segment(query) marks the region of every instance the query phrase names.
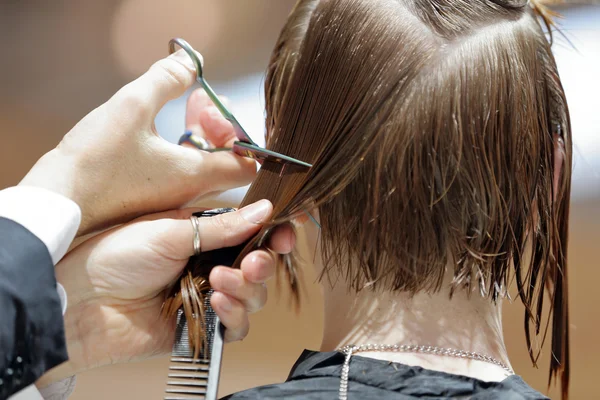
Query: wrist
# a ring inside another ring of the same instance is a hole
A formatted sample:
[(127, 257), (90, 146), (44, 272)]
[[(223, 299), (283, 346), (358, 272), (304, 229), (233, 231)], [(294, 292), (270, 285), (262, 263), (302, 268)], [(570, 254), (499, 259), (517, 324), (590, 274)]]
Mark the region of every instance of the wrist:
[(79, 197), (73, 180), (74, 170), (73, 172), (75, 162), (71, 157), (64, 155), (58, 149), (54, 149), (43, 155), (30, 170), (17, 186), (28, 186), (40, 188), (48, 190), (63, 196), (75, 202), (81, 207)]
[(80, 334), (76, 320), (79, 319), (77, 308), (70, 306), (64, 316), (65, 338), (67, 346), (68, 360), (62, 364), (48, 371), (36, 382), (36, 386), (40, 389), (57, 382), (78, 374), (86, 369), (82, 357)]
[(52, 369), (42, 376), (35, 384), (38, 389), (42, 389), (50, 385), (68, 378), (77, 375), (73, 367), (69, 361), (68, 361)]
[(59, 195), (74, 202), (79, 208), (81, 212), (81, 221), (78, 232), (84, 231), (89, 223), (89, 219), (88, 212), (90, 208), (87, 201), (84, 188), (81, 188), (78, 182), (84, 182), (87, 180), (79, 176), (84, 169), (81, 166), (81, 160), (74, 155), (69, 155), (57, 148), (55, 148), (42, 156), (21, 181), (18, 186), (32, 187), (49, 191)]
[(52, 369), (42, 376), (36, 383), (37, 388), (42, 388), (54, 383), (79, 374), (87, 370), (104, 365), (109, 364), (111, 360), (102, 360), (102, 353), (101, 332), (99, 328), (102, 318), (98, 313), (101, 309), (91, 304), (83, 304), (75, 305), (70, 302), (64, 317), (65, 336), (67, 347), (68, 357), (68, 361)]

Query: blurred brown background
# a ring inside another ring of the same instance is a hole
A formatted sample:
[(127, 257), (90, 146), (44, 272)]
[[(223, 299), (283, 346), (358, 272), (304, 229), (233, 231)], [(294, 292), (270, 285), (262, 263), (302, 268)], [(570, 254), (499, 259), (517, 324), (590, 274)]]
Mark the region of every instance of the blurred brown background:
[[(261, 135), (261, 78), (275, 40), (294, 0), (186, 0), (170, 1), (148, 0), (23, 0), (1, 0), (0, 5), (0, 43), (3, 53), (0, 69), (0, 189), (16, 184), (38, 158), (57, 144), (63, 135), (85, 114), (106, 100), (123, 85), (145, 71), (156, 60), (166, 55), (168, 39), (178, 36), (183, 37), (205, 55), (206, 75), (216, 89), (232, 98), (233, 105), (257, 137)], [(600, 90), (597, 74), (600, 67), (600, 7), (569, 6), (561, 8), (563, 29), (577, 50), (564, 40), (558, 39), (556, 54), (572, 111), (576, 153), (570, 244), (570, 289), (572, 332), (572, 399), (596, 398), (594, 379), (600, 375), (600, 343), (597, 339), (600, 320), (596, 290), (600, 275), (596, 246), (600, 245), (600, 123), (597, 94)], [(221, 395), (249, 387), (283, 380), (303, 348), (319, 349), (322, 317), (320, 294), (311, 271), (307, 271), (307, 301), (298, 317), (288, 310), (285, 293), (278, 298), (271, 285), (271, 300), (265, 310), (252, 317), (251, 333), (245, 341), (226, 346)], [(162, 399), (167, 366), (165, 358), (146, 362), (108, 367), (81, 375), (73, 399)], [(505, 334), (514, 367), (528, 382), (542, 392), (546, 391), (548, 355), (544, 355), (538, 370), (531, 367), (523, 338), (522, 309), (519, 305), (506, 306)], [(169, 140), (176, 140), (183, 126), (183, 104), (180, 99), (167, 106), (157, 122), (161, 134)], [(235, 202), (240, 192), (229, 198)]]

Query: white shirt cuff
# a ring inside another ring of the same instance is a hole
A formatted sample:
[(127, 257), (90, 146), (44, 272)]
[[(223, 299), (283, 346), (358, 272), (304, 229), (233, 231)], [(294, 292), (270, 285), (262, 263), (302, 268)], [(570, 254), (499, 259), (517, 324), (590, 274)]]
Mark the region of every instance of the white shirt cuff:
[(76, 376), (72, 376), (63, 380), (52, 384), (38, 390), (43, 400), (66, 400), (71, 395), (75, 388), (76, 382)]
[(39, 389), (34, 385), (30, 385), (16, 394), (9, 398), (9, 400), (66, 400), (71, 395), (75, 388), (76, 382), (76, 376), (73, 376), (52, 384), (43, 388)]
[(78, 230), (81, 222), (81, 211), (78, 205), (71, 200), (54, 192), (41, 188), (22, 186), (15, 186), (0, 191), (0, 216), (11, 220), (23, 226), (42, 241), (46, 245), (55, 266), (66, 253)]
[(62, 310), (63, 317), (67, 309), (67, 294), (64, 288), (61, 284), (57, 282), (57, 291), (61, 302)]
[(38, 390), (35, 385), (31, 385), (29, 386), (10, 397), (9, 398), (8, 400), (45, 400), (42, 396), (40, 392)]

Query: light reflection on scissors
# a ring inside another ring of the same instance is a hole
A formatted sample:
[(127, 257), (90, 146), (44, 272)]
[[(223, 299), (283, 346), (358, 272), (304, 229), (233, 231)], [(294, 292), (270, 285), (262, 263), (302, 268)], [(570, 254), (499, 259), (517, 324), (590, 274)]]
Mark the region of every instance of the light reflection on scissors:
[(169, 53), (175, 52), (177, 45), (183, 49), (193, 61), (196, 71), (196, 79), (201, 85), (207, 94), (224, 118), (230, 122), (233, 127), (238, 140), (234, 142), (232, 148), (209, 148), (208, 143), (201, 138), (195, 137), (190, 132), (186, 132), (179, 141), (180, 144), (187, 142), (200, 149), (211, 152), (222, 151), (232, 151), (241, 156), (251, 158), (257, 160), (261, 165), (265, 160), (282, 164), (282, 173), (287, 165), (293, 165), (308, 169), (313, 166), (303, 161), (258, 146), (250, 137), (227, 107), (223, 104), (204, 78), (202, 62), (198, 57), (193, 48), (184, 40), (180, 38), (170, 39), (169, 46)]

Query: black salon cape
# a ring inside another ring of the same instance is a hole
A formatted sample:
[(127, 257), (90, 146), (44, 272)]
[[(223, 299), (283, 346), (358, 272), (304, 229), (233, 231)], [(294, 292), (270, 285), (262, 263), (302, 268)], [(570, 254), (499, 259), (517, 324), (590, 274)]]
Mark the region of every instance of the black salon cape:
[[(383, 399), (405, 400), (418, 398), (427, 399), (517, 400), (549, 399), (527, 385), (519, 376), (513, 375), (500, 382), (486, 382), (471, 378), (394, 363), (357, 356), (352, 356), (350, 365), (348, 395), (348, 400)], [(230, 395), (221, 400), (279, 399), (298, 400), (337, 399), (340, 383), (341, 368), (344, 361), (344, 355), (337, 352), (322, 353), (305, 350), (297, 361), (285, 383), (263, 386)]]
[(0, 217), (0, 399), (5, 399), (33, 383), (48, 370), (66, 361), (67, 355), (61, 304), (56, 288), (56, 281), (54, 273), (54, 265), (46, 245), (36, 236), (14, 221)]

